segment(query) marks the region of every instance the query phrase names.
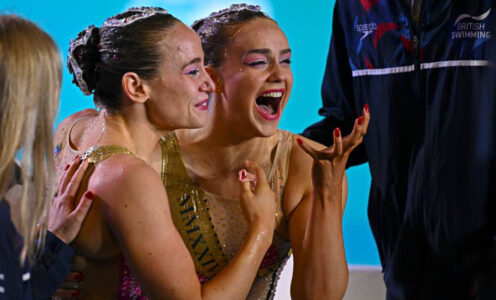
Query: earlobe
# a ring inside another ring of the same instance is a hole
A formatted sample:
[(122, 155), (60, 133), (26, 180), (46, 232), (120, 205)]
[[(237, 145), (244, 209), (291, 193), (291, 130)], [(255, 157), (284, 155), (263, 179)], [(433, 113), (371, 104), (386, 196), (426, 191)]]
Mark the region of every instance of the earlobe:
[(224, 92), (224, 86), (222, 78), (220, 77), (215, 68), (208, 66), (206, 66), (205, 69), (207, 73), (211, 78), (215, 84), (215, 93), (219, 94), (223, 92)]
[(144, 103), (149, 98), (148, 87), (140, 77), (139, 75), (133, 72), (128, 72), (123, 75), (122, 80), (122, 86), (124, 94), (129, 99), (134, 102), (140, 103)]

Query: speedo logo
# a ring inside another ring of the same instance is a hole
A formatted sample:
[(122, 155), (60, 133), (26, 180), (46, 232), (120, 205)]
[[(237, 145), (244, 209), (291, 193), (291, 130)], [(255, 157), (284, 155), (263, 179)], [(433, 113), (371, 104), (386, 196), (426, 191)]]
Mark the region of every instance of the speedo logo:
[(362, 40), (372, 33), (377, 29), (377, 24), (375, 23), (369, 23), (367, 24), (356, 24), (355, 27), (355, 31), (362, 33), (364, 35), (359, 39)]
[(459, 15), (454, 23), (454, 29), (451, 33), (451, 39), (469, 39), (471, 38), (476, 39), (491, 39), (491, 31), (488, 30), (487, 24), (483, 22), (490, 14), (491, 10), (490, 8), (488, 11), (478, 16), (472, 16), (467, 14), (463, 14)]

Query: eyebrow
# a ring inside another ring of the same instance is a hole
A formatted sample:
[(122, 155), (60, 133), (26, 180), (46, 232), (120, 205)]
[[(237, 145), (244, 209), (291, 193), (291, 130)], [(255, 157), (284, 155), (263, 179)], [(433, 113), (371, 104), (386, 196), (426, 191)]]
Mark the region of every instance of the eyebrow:
[[(264, 54), (268, 54), (271, 53), (271, 50), (267, 48), (261, 48), (259, 49), (252, 49), (247, 51), (246, 54), (246, 55), (254, 53)], [(281, 54), (291, 53), (291, 49), (289, 48), (288, 48), (280, 51), (280, 55)]]
[(202, 61), (201, 58), (197, 57), (198, 58), (195, 58), (190, 61), (182, 66), (183, 69), (188, 66), (192, 64), (201, 62)]

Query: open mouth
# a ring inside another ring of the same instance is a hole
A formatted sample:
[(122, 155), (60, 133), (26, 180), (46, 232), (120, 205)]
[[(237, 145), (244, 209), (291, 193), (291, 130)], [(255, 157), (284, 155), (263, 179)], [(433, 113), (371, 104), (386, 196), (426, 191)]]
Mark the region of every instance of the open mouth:
[(279, 89), (275, 90), (269, 90), (265, 91), (260, 95), (256, 99), (256, 107), (261, 116), (268, 120), (276, 120), (279, 116), (280, 108), (280, 104), (284, 93), (284, 89)]

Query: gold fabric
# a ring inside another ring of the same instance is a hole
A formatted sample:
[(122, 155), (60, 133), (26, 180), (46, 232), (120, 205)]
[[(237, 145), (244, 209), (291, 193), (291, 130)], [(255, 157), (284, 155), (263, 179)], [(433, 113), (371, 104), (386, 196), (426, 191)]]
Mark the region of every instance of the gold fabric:
[[(172, 216), (175, 225), (193, 257), (199, 278), (204, 282), (213, 277), (232, 260), (246, 238), (248, 229), (248, 225), (242, 215), (239, 199), (227, 199), (215, 194), (204, 191), (190, 178), (181, 157), (179, 147), (175, 133), (171, 132), (162, 138), (162, 178), (167, 191)], [(272, 166), (267, 176), (268, 183), (278, 196), (278, 214), (280, 218), (274, 235), (273, 244), (268, 250), (247, 299), (273, 299), (277, 281), (283, 266), (290, 254), (290, 245), (287, 221), (281, 209), (282, 198), (288, 170), (292, 141), (292, 135), (288, 131), (278, 131), (279, 139), (276, 151), (272, 162)]]
[(133, 155), (133, 153), (123, 147), (116, 145), (104, 145), (102, 146), (95, 146), (90, 148), (82, 155), (81, 159), (87, 159), (89, 163), (97, 164), (113, 155), (120, 154), (128, 154)]
[(180, 156), (179, 149), (175, 135), (170, 135), (161, 139), (162, 155), (162, 177), (167, 193), (169, 200), (172, 218), (175, 226), (181, 235), (189, 251), (193, 258), (198, 276), (202, 282), (210, 279), (227, 264), (227, 260), (223, 254), (221, 249), (209, 215), (207, 203), (203, 192), (190, 178)]

